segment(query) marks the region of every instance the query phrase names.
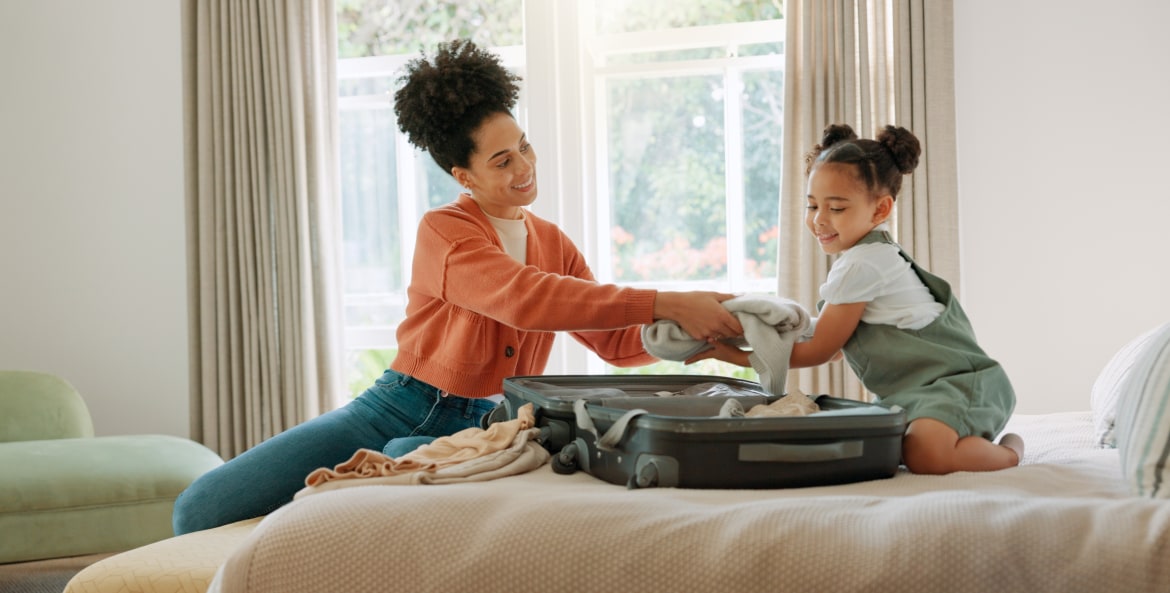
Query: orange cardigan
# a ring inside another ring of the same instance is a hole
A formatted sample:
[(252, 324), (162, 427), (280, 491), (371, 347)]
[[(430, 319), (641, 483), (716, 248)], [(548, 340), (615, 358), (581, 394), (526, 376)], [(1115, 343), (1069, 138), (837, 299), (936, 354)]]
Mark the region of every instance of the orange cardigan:
[(498, 235), (476, 202), (464, 193), (454, 202), (425, 213), (419, 226), (405, 318), (397, 330), (399, 351), (390, 368), (464, 398), (500, 394), (504, 377), (542, 374), (557, 331), (570, 331), (572, 336), (603, 359), (617, 366), (640, 366), (659, 360), (644, 351), (639, 325), (652, 323), (656, 290), (626, 288), (596, 282), (579, 250), (557, 226), (526, 211), (527, 241), (527, 266), (518, 262), (505, 252)]

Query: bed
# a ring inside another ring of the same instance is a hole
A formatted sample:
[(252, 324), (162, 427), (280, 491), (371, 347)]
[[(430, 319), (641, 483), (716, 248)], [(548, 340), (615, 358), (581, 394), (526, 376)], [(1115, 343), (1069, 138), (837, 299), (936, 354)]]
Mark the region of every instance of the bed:
[[(478, 483), (416, 485), (353, 485), (302, 497), (265, 518), (174, 538), (109, 558), (78, 573), (65, 592), (164, 591), (151, 587), (102, 588), (101, 583), (151, 582), (177, 584), (173, 574), (184, 574), (183, 586), (164, 590), (221, 593), (536, 591), (912, 591), (1141, 592), (1170, 591), (1170, 503), (1160, 489), (1160, 470), (1132, 452), (1157, 449), (1137, 438), (1149, 432), (1167, 442), (1165, 404), (1170, 395), (1170, 323), (1154, 336), (1162, 345), (1115, 358), (1094, 387), (1093, 410), (1013, 417), (1008, 428), (1024, 436), (1027, 448), (1022, 466), (997, 472), (923, 476), (900, 471), (892, 478), (834, 486), (769, 490), (627, 489), (581, 473), (555, 474), (548, 464), (522, 474)], [(1154, 490), (1143, 490), (1149, 473), (1155, 473)], [(198, 560), (189, 550), (212, 548)]]

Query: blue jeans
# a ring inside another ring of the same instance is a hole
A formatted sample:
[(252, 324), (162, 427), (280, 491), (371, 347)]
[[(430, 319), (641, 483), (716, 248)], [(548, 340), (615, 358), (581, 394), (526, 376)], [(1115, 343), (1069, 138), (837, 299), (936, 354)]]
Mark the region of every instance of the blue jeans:
[(292, 500), (295, 493), (304, 487), (306, 475), (321, 467), (331, 468), (349, 459), (360, 447), (380, 451), (394, 438), (412, 436), (446, 436), (467, 428), (480, 426), (481, 417), (495, 406), (491, 400), (446, 396), (436, 388), (406, 375), (388, 370), (371, 387), (347, 405), (289, 429), (259, 444), (195, 480), (175, 501), (173, 525), (176, 535), (210, 528), (267, 514)]

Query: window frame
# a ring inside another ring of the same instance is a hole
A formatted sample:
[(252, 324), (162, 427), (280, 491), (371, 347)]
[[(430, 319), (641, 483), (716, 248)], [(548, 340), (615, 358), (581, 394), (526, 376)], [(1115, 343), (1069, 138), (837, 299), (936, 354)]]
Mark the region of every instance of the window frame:
[[(524, 2), (524, 45), (493, 48), (505, 65), (523, 77), (517, 115), (539, 157), (537, 165), (541, 196), (531, 207), (532, 213), (557, 223), (582, 252), (600, 282), (614, 281), (609, 249), (610, 219), (607, 170), (598, 164), (608, 162), (605, 126), (605, 80), (623, 77), (688, 75), (717, 73), (734, 78), (749, 70), (784, 68), (783, 57), (769, 56), (738, 56), (733, 48), (723, 58), (672, 62), (667, 68), (655, 63), (622, 65), (607, 63), (607, 56), (680, 49), (784, 42), (783, 20), (775, 20), (596, 36), (592, 2), (580, 2)], [(345, 306), (387, 297), (404, 307), (421, 207), (416, 198), (418, 160), (430, 157), (414, 149), (399, 130), (395, 130), (398, 196), (411, 196), (397, 201), (403, 277), (402, 294), (344, 295)], [(729, 241), (728, 281), (625, 282), (621, 284), (672, 290), (775, 291), (775, 279), (743, 280), (743, 240)], [(725, 199), (728, 237), (743, 237), (743, 213), (742, 142), (725, 141)], [(545, 372), (552, 374), (604, 373), (605, 363), (571, 338), (559, 334)], [(368, 77), (394, 77), (415, 54), (338, 59), (338, 80)], [(344, 344), (345, 351), (396, 347), (396, 324), (372, 327), (345, 327)], [(355, 95), (338, 97), (338, 109), (392, 109), (392, 95)], [(724, 124), (726, 130), (741, 129), (739, 94), (725, 93)], [(534, 112), (529, 105), (551, 106)]]
[[(607, 87), (597, 82), (621, 78), (690, 76), (718, 74), (722, 76), (727, 89), (741, 90), (743, 74), (750, 71), (783, 69), (783, 64), (775, 64), (776, 56), (737, 56), (732, 49), (725, 58), (671, 62), (667, 67), (658, 62), (624, 65), (608, 65), (606, 56), (714, 47), (732, 47), (762, 43), (784, 43), (784, 26), (781, 20), (714, 25), (635, 33), (623, 33), (594, 38), (587, 49), (593, 62), (592, 73), (583, 75), (591, 89), (585, 93), (592, 98), (584, 113), (592, 114), (593, 132), (582, 135), (595, 154), (593, 163), (608, 163), (604, 107)], [(744, 277), (744, 246), (741, 240), (728, 240), (727, 281), (621, 282), (625, 285), (676, 290), (715, 290), (735, 292), (775, 291), (776, 278), (748, 279)], [(725, 177), (724, 182), (727, 234), (728, 238), (744, 236), (744, 205), (743, 144), (725, 139)], [(605, 167), (593, 166), (593, 178), (597, 180), (593, 216), (596, 229), (590, 238), (598, 245), (609, 245), (611, 223), (608, 172)], [(742, 104), (739, 92), (725, 92), (724, 97), (723, 122), (728, 138), (743, 138), (729, 131), (742, 132)], [(599, 249), (589, 260), (600, 282), (613, 282), (612, 259)]]

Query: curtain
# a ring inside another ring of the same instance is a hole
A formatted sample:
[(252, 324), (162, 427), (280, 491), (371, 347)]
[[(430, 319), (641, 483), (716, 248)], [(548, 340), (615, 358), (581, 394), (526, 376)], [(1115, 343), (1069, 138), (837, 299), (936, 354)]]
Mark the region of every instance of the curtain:
[(183, 43), (190, 318), (191, 436), (228, 459), (263, 440), (330, 408), (341, 391), (340, 220), (336, 117), (336, 35), (332, 0), (185, 0), (183, 6)]
[[(826, 124), (848, 122), (861, 137), (873, 137), (885, 124), (902, 125), (915, 133), (925, 149), (915, 174), (906, 179), (897, 202), (893, 232), (907, 252), (926, 268), (948, 280), (958, 290), (957, 178), (955, 161), (952, 0), (789, 0), (786, 4), (786, 57), (779, 257), (779, 293), (809, 306), (815, 305), (833, 258), (822, 253), (804, 226), (805, 202), (805, 156), (819, 141)], [(810, 394), (830, 394), (858, 399), (871, 399), (844, 361), (816, 367), (790, 370), (789, 383)]]

